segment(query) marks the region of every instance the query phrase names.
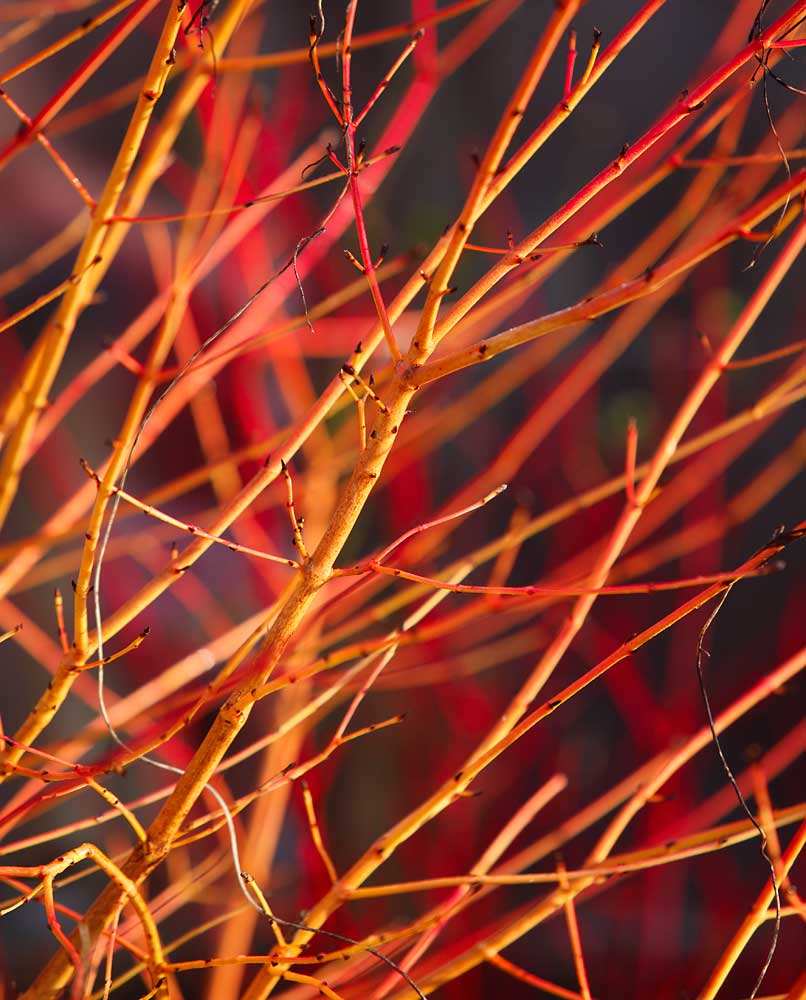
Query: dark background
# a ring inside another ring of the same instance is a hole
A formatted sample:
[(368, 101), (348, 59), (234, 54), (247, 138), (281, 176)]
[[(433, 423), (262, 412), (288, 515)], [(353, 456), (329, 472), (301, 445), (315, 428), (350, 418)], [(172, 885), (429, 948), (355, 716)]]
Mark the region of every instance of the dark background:
[[(456, 806), (405, 845), (383, 875), (391, 880), (465, 870), (527, 794), (558, 769), (570, 775), (570, 787), (527, 830), (523, 843), (551, 829), (651, 756), (705, 722), (695, 674), (695, 651), (704, 613), (683, 622), (537, 728), (512, 750), (516, 761), (492, 768), (478, 785), (484, 795)], [(639, 417), (642, 456), (648, 454), (704, 363), (697, 333), (703, 317), (716, 317), (708, 336), (720, 339), (719, 322), (743, 306), (777, 251), (774, 246), (748, 271), (753, 248), (740, 242), (701, 267), (612, 368), (597, 389), (577, 404), (519, 470), (507, 493), (536, 513), (622, 469), (625, 417)], [(601, 998), (693, 996), (768, 876), (754, 843), (621, 882), (577, 906), (593, 996)], [(667, 4), (479, 226), (477, 241), (501, 246), (507, 228), (524, 235), (643, 132), (685, 87), (700, 79), (713, 41), (736, 5), (728, 0), (676, 0)], [(385, 827), (420, 799), (424, 779), (447, 776), (501, 711), (536, 658), (531, 653), (472, 682), (377, 692), (370, 705), (373, 718), (408, 711), (411, 723), (375, 737), (371, 753), (356, 745), (312, 775), (337, 868), (346, 868)], [(394, 252), (432, 243), (455, 217), (473, 177), (473, 151), (482, 150), (551, 9), (549, 0), (529, 0), (441, 87), (366, 213), (372, 240), (393, 242)], [(505, 401), (424, 463), (409, 463), (374, 496), (350, 544), (360, 554), (378, 532), (389, 539), (446, 501), (494, 457), (511, 430), (608, 325), (604, 317)], [(735, 587), (712, 631), (708, 683), (716, 712), (804, 644), (804, 545), (791, 545), (783, 572)], [(46, 445), (27, 472), (5, 533), (9, 541), (31, 534), (80, 481), (79, 454), (98, 462), (123, 413), (133, 379), (119, 369), (69, 415), (64, 432)], [(33, 147), (3, 171), (0, 273), (59, 230), (80, 206), (40, 149)], [(514, 323), (566, 305), (588, 293), (676, 203), (689, 178), (677, 174), (601, 234), (604, 249), (576, 254), (512, 319)], [(103, 296), (81, 318), (55, 393), (141, 310), (155, 290), (141, 236), (133, 231), (103, 285)], [(677, 605), (675, 595), (654, 595), (626, 604), (605, 597), (545, 691), (548, 697), (637, 630)], [(802, 476), (745, 523), (730, 526), (720, 543), (658, 570), (659, 578), (709, 572), (736, 565), (768, 540), (774, 528), (803, 518)], [(271, 163), (275, 107), (283, 107), (299, 147), (328, 123), (306, 64), (253, 76), (253, 99), (265, 115), (267, 161)], [(628, 832), (623, 849), (655, 841), (727, 781), (714, 751), (706, 751), (674, 779), (663, 801), (646, 809)], [(604, 534), (621, 507), (617, 497), (523, 548), (510, 583), (531, 583)], [(735, 770), (768, 748), (803, 717), (804, 681), (797, 680), (729, 730), (722, 743)], [(802, 429), (802, 412), (793, 407), (679, 517), (678, 524), (713, 511), (752, 480)], [(99, 193), (128, 119), (128, 108), (59, 138), (59, 148), (91, 191)], [(29, 907), (0, 923), (8, 982), (26, 982), (53, 948), (40, 910)], [(752, 333), (746, 353), (759, 353), (803, 338), (803, 263), (797, 263)], [(305, 821), (297, 810), (281, 840), (273, 902), (279, 914), (297, 915), (322, 889), (306, 855), (306, 879), (295, 878)], [(563, 921), (546, 922), (505, 952), (512, 961), (560, 984), (575, 982)], [(139, 495), (202, 461), (189, 417), (183, 415), (133, 475)], [(82, 105), (143, 73), (163, 13), (158, 9), (75, 99)], [(43, 672), (22, 650), (4, 645), (4, 729), (13, 732), (42, 688)], [(122, 692), (201, 642), (192, 625), (173, 614), (157, 625), (152, 656), (110, 682)], [(218, 328), (252, 289), (262, 265), (250, 261), (240, 287), (215, 274), (193, 299), (202, 336)], [(39, 108), (98, 39), (94, 35), (10, 84), (8, 90), (28, 110)], [(190, 121), (177, 144), (177, 160), (147, 201), (148, 212), (181, 210), (181, 193), (201, 157), (199, 125)], [(247, 570), (220, 587), (225, 559), (213, 553), (201, 571), (232, 615), (255, 610), (265, 599), (259, 579)], [(309, 6), (294, 1), (269, 6), (263, 52), (307, 45)], [(268, 367), (248, 382), (236, 365), (216, 381), (222, 408), (232, 419), (233, 447), (251, 438), (233, 398), (241, 392), (270, 395), (275, 374)], [(589, 2), (574, 21), (583, 66), (594, 24), (607, 42), (638, 6), (637, 2)], [(767, 376), (752, 369), (719, 386), (693, 431), (756, 400)], [(276, 266), (328, 202), (329, 189), (291, 202), (276, 223)], [(534, 991), (486, 965), (439, 992), (447, 998), (534, 995)], [(787, 989), (803, 961), (803, 925), (789, 917), (763, 994)], [(771, 927), (755, 936), (730, 981), (730, 996), (746, 996), (767, 951)], [(369, 95), (399, 43), (355, 54), (355, 94)], [(0, 366), (10, 376), (41, 328), (41, 313), (0, 339)], [(523, 135), (553, 107), (562, 86), (564, 59), (557, 53), (529, 109)], [(22, 611), (51, 632), (53, 579), (10, 595)], [(358, 31), (370, 31), (411, 18), (408, 3), (360, 3)], [(69, 256), (3, 300), (8, 315), (63, 279)], [(409, 81), (406, 71), (391, 86), (364, 129), (369, 149), (374, 145)], [(306, 281), (305, 293), (313, 303), (346, 279), (334, 252)], [(770, 787), (776, 807), (803, 799), (803, 754)], [(458, 553), (493, 535), (500, 514), (483, 511), (453, 536)], [(487, 921), (537, 897), (533, 887), (499, 891), (478, 906)], [(489, 372), (466, 371), (421, 398), (424, 421), (429, 400), (447, 403)], [(771, 127), (758, 86), (740, 147), (749, 151)], [(46, 733), (51, 741), (88, 721), (88, 710), (75, 700)], [(106, 600), (113, 603), (127, 593), (132, 571), (113, 561), (107, 571)], [(349, 935), (366, 931), (374, 909), (355, 907), (333, 928)], [(566, 847), (568, 867), (581, 864), (602, 828), (595, 828)], [(83, 12), (58, 18), (36, 35), (37, 48), (63, 33)], [(124, 781), (127, 796), (152, 787), (157, 777), (134, 767)], [(456, 274), (462, 290), (469, 286), (488, 260), (473, 257)], [(797, 98), (770, 84), (770, 109), (778, 117)], [(211, 503), (213, 494), (200, 491), (173, 510), (180, 517)], [(95, 888), (83, 881), (63, 899), (84, 908)], [(344, 3), (325, 4), (329, 40), (335, 36)], [(806, 75), (795, 59), (786, 63), (786, 79), (803, 87)], [(27, 40), (0, 56), (4, 67), (34, 48)], [(549, 637), (562, 620), (562, 605), (539, 621)], [(411, 916), (417, 902), (394, 896), (395, 917)], [(43, 818), (45, 827), (72, 816), (69, 804)], [(201, 996), (201, 977), (187, 976), (185, 997)], [(465, 18), (437, 29), (442, 46)], [(233, 790), (247, 790), (251, 775), (239, 771)], [(16, 126), (5, 110), (0, 124), (9, 138)], [(48, 860), (51, 847), (19, 863)], [(330, 378), (334, 367), (326, 360), (316, 377)], [(56, 582), (69, 595), (70, 568)], [(785, 8), (773, 2), (768, 21)], [(377, 907), (379, 922), (394, 911)]]

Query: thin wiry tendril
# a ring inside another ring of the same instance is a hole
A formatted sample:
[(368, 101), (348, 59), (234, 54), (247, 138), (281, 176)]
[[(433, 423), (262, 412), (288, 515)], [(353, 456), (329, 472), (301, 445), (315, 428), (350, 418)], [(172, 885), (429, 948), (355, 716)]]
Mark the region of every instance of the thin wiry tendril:
[(705, 637), (737, 581), (734, 581), (727, 586), (706, 621), (699, 635), (697, 646), (697, 658), (696, 663), (698, 682), (713, 743), (717, 751), (721, 765), (733, 789), (741, 807), (758, 833), (761, 841), (760, 850), (770, 869), (775, 905), (775, 920), (772, 938), (767, 955), (748, 1000), (755, 1000), (772, 961), (778, 944), (781, 922), (781, 906), (780, 891), (774, 863), (767, 849), (767, 837), (765, 831), (750, 809), (741, 791), (723, 750), (717, 731), (704, 678), (703, 659), (711, 656), (704, 646)]
[[(119, 735), (109, 716), (104, 694), (104, 654), (101, 606), (101, 577), (103, 561), (134, 454), (144, 431), (156, 410), (201, 355), (243, 316), (260, 295), (275, 281), (291, 267), (302, 299), (307, 325), (314, 331), (308, 315), (307, 302), (297, 266), (298, 257), (311, 242), (326, 231), (326, 225), (346, 191), (346, 186), (321, 227), (298, 242), (290, 259), (253, 293), (235, 313), (197, 348), (145, 414), (130, 446), (120, 479), (120, 483), (110, 506), (110, 511), (99, 545), (92, 579), (93, 601), (91, 605), (96, 633), (99, 664), (98, 669), (98, 696), (100, 712), (108, 732), (117, 745), (129, 753), (135, 753)], [(340, 942), (360, 947), (384, 963), (401, 977), (413, 989), (420, 1000), (426, 1000), (425, 996), (406, 971), (387, 956), (376, 949), (350, 937), (272, 915), (271, 919), (278, 924), (306, 932), (319, 933)], [(242, 878), (236, 830), (231, 812), (224, 798), (210, 783), (203, 787), (212, 794), (221, 809), (228, 833), (231, 853), (239, 887), (251, 906), (262, 912), (261, 907), (251, 896)], [(184, 770), (147, 755), (141, 755), (138, 759), (162, 770), (181, 775)]]
[[(769, 63), (771, 49), (767, 47), (756, 58), (762, 73), (762, 91), (764, 108), (770, 130), (775, 142), (789, 181), (792, 177), (791, 166), (773, 119), (769, 98), (768, 77), (772, 79), (787, 90), (798, 95), (806, 96), (806, 92), (789, 84), (770, 68)], [(791, 201), (788, 193), (786, 199), (779, 213), (778, 218), (767, 239), (756, 248), (745, 270), (753, 268), (764, 251), (779, 233)], [(761, 36), (764, 30), (763, 16), (771, 0), (763, 0), (754, 20), (748, 39), (750, 41)], [(786, 36), (803, 22), (805, 18), (796, 22), (782, 37)], [(757, 69), (750, 80), (754, 82), (759, 69)]]

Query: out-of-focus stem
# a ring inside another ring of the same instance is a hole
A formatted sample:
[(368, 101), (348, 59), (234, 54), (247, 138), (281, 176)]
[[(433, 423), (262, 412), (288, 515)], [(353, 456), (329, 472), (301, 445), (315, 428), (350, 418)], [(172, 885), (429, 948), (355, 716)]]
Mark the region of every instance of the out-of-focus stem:
[(183, 16), (184, 4), (172, 3), (128, 128), (104, 189), (91, 218), (88, 230), (78, 254), (73, 271), (78, 277), (64, 295), (54, 316), (41, 335), (31, 365), (27, 367), (21, 384), (22, 404), (15, 428), (10, 437), (0, 467), (0, 525), (2, 525), (15, 496), (20, 475), (26, 459), (27, 446), (41, 411), (47, 404), (47, 398), (79, 316), (87, 304), (100, 278), (90, 279), (92, 263), (99, 257), (107, 234), (105, 219), (114, 212), (141, 146), (147, 128), (172, 66), (171, 54)]

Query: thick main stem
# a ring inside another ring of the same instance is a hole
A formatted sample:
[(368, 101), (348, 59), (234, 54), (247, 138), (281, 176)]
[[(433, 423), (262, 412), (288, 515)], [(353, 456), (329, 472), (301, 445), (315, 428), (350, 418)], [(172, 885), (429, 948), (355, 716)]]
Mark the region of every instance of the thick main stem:
[[(505, 739), (552, 674), (586, 621), (596, 599), (595, 593), (577, 599), (559, 631), (507, 709), (458, 772), (423, 803), (380, 837), (327, 894), (307, 913), (306, 920), (311, 927), (321, 926), (342, 901), (346, 892), (360, 885), (375, 872), (392, 853), (467, 788), (477, 771), (475, 764)], [(683, 403), (660, 443), (632, 502), (627, 503), (590, 577), (592, 587), (602, 586), (636, 525), (664, 470), (673, 459), (682, 438), (707, 396), (802, 250), (806, 239), (806, 219), (802, 219), (779, 256)], [(267, 968), (258, 973), (244, 1000), (259, 1000), (267, 995), (276, 981), (276, 972)], [(299, 949), (312, 937), (309, 931), (300, 931), (294, 936), (293, 947)]]
[[(363, 452), (345, 489), (329, 526), (312, 557), (300, 574), (298, 586), (285, 605), (257, 654), (257, 660), (251, 672), (249, 689), (234, 692), (222, 708), (204, 740), (158, 815), (147, 831), (146, 845), (136, 848), (121, 868), (124, 875), (138, 885), (161, 863), (190, 811), (219, 766), (225, 754), (248, 720), (254, 703), (251, 693), (268, 679), (296, 634), (309, 608), (328, 579), (335, 563), (382, 469), (415, 390), (400, 379), (395, 382), (394, 397), (387, 403), (388, 413), (381, 415), (369, 447)], [(41, 1000), (57, 996), (71, 978), (73, 967), (65, 951), (58, 951), (23, 996), (21, 1000)], [(110, 885), (91, 907), (74, 939), (75, 943), (94, 942), (113, 920), (118, 894), (116, 887)]]
[(14, 499), (30, 440), (41, 412), (47, 404), (47, 399), (79, 317), (92, 295), (92, 265), (99, 256), (108, 233), (105, 219), (113, 214), (140, 148), (157, 102), (161, 95), (174, 62), (171, 55), (182, 20), (185, 3), (172, 3), (127, 131), (102, 195), (96, 207), (72, 272), (80, 276), (65, 294), (53, 318), (44, 330), (30, 366), (23, 377), (20, 414), (0, 465), (0, 526), (3, 522)]

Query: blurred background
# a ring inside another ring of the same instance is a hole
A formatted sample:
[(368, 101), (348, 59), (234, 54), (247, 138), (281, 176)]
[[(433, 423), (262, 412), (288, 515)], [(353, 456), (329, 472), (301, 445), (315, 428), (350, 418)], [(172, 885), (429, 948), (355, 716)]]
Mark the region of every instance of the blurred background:
[[(364, 558), (412, 527), (509, 482), (504, 495), (443, 532), (413, 540), (399, 565), (440, 579), (464, 554), (623, 473), (628, 420), (638, 423), (638, 462), (649, 458), (683, 399), (780, 250), (738, 241), (704, 260), (672, 292), (640, 301), (646, 316), (614, 335), (620, 312), (600, 317), (431, 384), (422, 392), (339, 565)], [(305, 326), (299, 314), (324, 302), (358, 277), (341, 249), (359, 250), (346, 203), (322, 236), (266, 290), (232, 334), (233, 356), (198, 379), (186, 403), (159, 410), (126, 486), (181, 519), (204, 525), (289, 433), (375, 321), (372, 300), (364, 291)], [(491, 602), (451, 593), (428, 622), (448, 621), (445, 630), (399, 651), (359, 710), (358, 727), (406, 713), (405, 722), (345, 746), (307, 776), (333, 862), (340, 873), (458, 766), (500, 716), (568, 613), (569, 601)], [(390, 247), (382, 286), (388, 303), (458, 213), (501, 113), (555, 5), (553, 0), (508, 1), (469, 8), (428, 28), (415, 56), (393, 80), (361, 127), (369, 156), (402, 146), (362, 174), (370, 245)], [(386, 882), (466, 873), (527, 796), (559, 772), (569, 783), (525, 828), (510, 853), (550, 835), (646, 762), (699, 730), (706, 720), (695, 668), (704, 608), (648, 644), (522, 738), (472, 785), (479, 795), (461, 799), (401, 847), (375, 880)], [(252, 57), (307, 49), (311, 4), (254, 4), (224, 53), (216, 48), (224, 0), (203, 32), (180, 34), (177, 68), (155, 113), (159, 123), (193, 61), (215, 54), (216, 70), (178, 135), (138, 216), (162, 217), (248, 201), (267, 189), (288, 187), (340, 137), (305, 58), (252, 67)], [(6, 566), (89, 483), (78, 459), (100, 468), (121, 428), (150, 336), (110, 353), (109, 345), (137, 323), (188, 258), (210, 252), (228, 216), (191, 224), (163, 219), (133, 226), (78, 325), (51, 395), (56, 406), (101, 357), (109, 370), (55, 415), (26, 468), (4, 532), (2, 556)], [(498, 249), (522, 239), (646, 131), (678, 98), (747, 42), (759, 3), (676, 0), (666, 3), (480, 221), (473, 242)], [(576, 903), (593, 997), (694, 997), (770, 873), (756, 841), (591, 888)], [(803, 515), (805, 444), (801, 403), (794, 402), (669, 469), (613, 581), (686, 578), (730, 570)], [(113, 704), (273, 603), (289, 578), (284, 569), (215, 548), (116, 639), (122, 645), (148, 624), (149, 641), (107, 674)], [(687, 197), (699, 172), (680, 168), (597, 231), (602, 246), (581, 246), (488, 313), (471, 314), (456, 335), (461, 345), (572, 304), (608, 284), (635, 252), (634, 276), (666, 259), (697, 217), (656, 250), (641, 248)], [(89, 209), (36, 142), (5, 162), (1, 184), (0, 291), (7, 318), (68, 276)], [(803, 646), (806, 581), (803, 543), (788, 546), (782, 570), (735, 586), (708, 636), (707, 689), (716, 713)], [(338, 181), (282, 200), (193, 286), (168, 366), (182, 366), (319, 227), (338, 194)], [(15, 732), (58, 663), (52, 592), (59, 587), (70, 610), (88, 501), (4, 591), (3, 630), (25, 619), (24, 633), (4, 647), (3, 731)], [(46, 134), (93, 198), (103, 189), (165, 16), (159, 3), (47, 127)], [(265, 868), (274, 912), (296, 921), (329, 888), (296, 784), (263, 817), (265, 840), (243, 826), (247, 869)], [(723, 735), (724, 751), (736, 774), (763, 759), (775, 809), (799, 804), (804, 791), (804, 684), (798, 677)], [(705, 748), (642, 810), (618, 845), (629, 851), (743, 816), (713, 746)], [(504, 581), (513, 586), (568, 580), (587, 571), (624, 505), (618, 490), (520, 541)], [(355, 408), (335, 409), (291, 467), (308, 549), (313, 550), (358, 452)], [(681, 592), (602, 597), (541, 697), (549, 698), (632, 636), (682, 604)], [(803, 146), (803, 98), (745, 65), (706, 110), (742, 90), (732, 153), (777, 152), (771, 122), (788, 151)], [(122, 505), (102, 574), (104, 612), (115, 610), (168, 562), (180, 533)], [(189, 865), (210, 888), (160, 920), (166, 942), (239, 903), (221, 833), (192, 846), (152, 879), (155, 897)], [(109, 5), (9, 3), (2, 19), (0, 76)], [(405, 608), (374, 621), (368, 610), (403, 588), (386, 578), (315, 613), (301, 660), (401, 625)], [(34, 808), (6, 834), (15, 847), (3, 863), (36, 865), (88, 837), (85, 829), (39, 844), (40, 833), (87, 817), (99, 806), (85, 793)], [(794, 352), (780, 361), (728, 373), (710, 394), (686, 437), (691, 439), (749, 408), (804, 360)], [(41, 909), (31, 904), (0, 922), (6, 996), (28, 983), (56, 947)], [(261, 758), (253, 757), (225, 774), (233, 798), (326, 746), (341, 715), (330, 709)], [(5, 84), (15, 103), (33, 117), (119, 21), (115, 20)], [(509, 960), (550, 982), (577, 990), (565, 921), (560, 911), (503, 952)], [(798, 343), (806, 317), (801, 260), (786, 278), (741, 351), (747, 358)], [(437, 941), (442, 960), (547, 892), (526, 885), (486, 894), (449, 924)], [(447, 897), (443, 890), (350, 903), (327, 926), (352, 938), (411, 919)], [(694, 116), (548, 242), (583, 240), (606, 208), (648, 176), (703, 119)], [(263, 495), (232, 537), (245, 544), (294, 557), (280, 481)], [(774, 157), (743, 181), (740, 164), (724, 169), (698, 214), (739, 211), (788, 174)], [(640, 7), (636, 0), (590, 0), (574, 18), (581, 74), (597, 27), (606, 47)], [(54, 751), (98, 720), (97, 691), (86, 675), (38, 744)], [(446, 998), (539, 996), (536, 988), (487, 963), (437, 991)], [(785, 995), (806, 954), (803, 919), (787, 916), (762, 995)], [(358, 37), (432, 16), (448, 3), (359, 2)], [(353, 52), (354, 95), (360, 108), (406, 42), (403, 36)], [(515, 140), (516, 148), (563, 96), (567, 41), (549, 63)], [(10, 387), (51, 306), (0, 335), (0, 370)], [(748, 996), (769, 948), (771, 925), (755, 935), (730, 977), (729, 996)], [(287, 691), (259, 705), (235, 751), (262, 736), (299, 706)], [(164, 786), (167, 776), (140, 763), (106, 782), (126, 802)], [(184, 997), (239, 996), (248, 977), (183, 973)], [(214, 717), (211, 708), (159, 752), (183, 768)], [(607, 824), (604, 816), (558, 847), (569, 868), (581, 867)], [(158, 731), (183, 708), (180, 693), (128, 722), (137, 739)], [(446, 310), (490, 267), (489, 255), (467, 251)], [(83, 912), (102, 884), (96, 875), (59, 888), (59, 900)], [(215, 926), (175, 957), (224, 954), (227, 931)], [(345, 4), (324, 2), (325, 44), (337, 39)], [(797, 50), (775, 69), (794, 88), (806, 86)], [(128, 845), (120, 823), (97, 834), (110, 856)], [(100, 734), (81, 762), (112, 760), (116, 746)], [(395, 326), (405, 346), (415, 327), (421, 296)], [(0, 113), (3, 145), (12, 142), (20, 123), (7, 104)], [(6, 819), (20, 806), (17, 778), (3, 786)], [(389, 358), (380, 350), (371, 363), (382, 396)], [(256, 926), (251, 951), (271, 948), (269, 929)], [(465, 582), (489, 583), (492, 559), (471, 573)], [(112, 995), (140, 997), (144, 985), (136, 980)], [(771, 2), (763, 15), (768, 24), (789, 6)], [(331, 88), (338, 86), (336, 63), (322, 58)], [(531, 870), (554, 870), (554, 847)], [(158, 807), (145, 804), (137, 815), (146, 823)], [(353, 984), (346, 997), (377, 995)], [(711, 137), (689, 155), (708, 157)], [(326, 677), (297, 697), (313, 697)], [(156, 494), (184, 476), (184, 487)]]

